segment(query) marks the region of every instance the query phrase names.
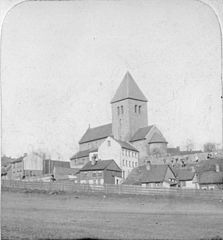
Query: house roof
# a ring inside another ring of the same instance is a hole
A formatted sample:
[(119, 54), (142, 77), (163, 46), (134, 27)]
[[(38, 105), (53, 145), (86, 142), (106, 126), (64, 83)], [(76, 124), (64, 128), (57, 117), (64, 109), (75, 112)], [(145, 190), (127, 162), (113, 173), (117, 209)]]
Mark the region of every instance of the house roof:
[(84, 157), (88, 157), (89, 155), (89, 153), (97, 151), (99, 149), (89, 149), (91, 150), (86, 150), (77, 152), (77, 153), (70, 158), (72, 160)]
[(166, 173), (169, 166), (167, 165), (162, 164), (160, 165), (151, 165), (149, 170), (148, 171), (146, 165), (140, 166), (136, 168), (134, 168), (128, 176), (124, 183), (125, 184), (131, 184), (135, 185), (143, 183), (150, 183), (163, 182), (165, 178)]
[(23, 161), (24, 157), (20, 157), (11, 161), (12, 164), (16, 163), (21, 162)]
[(198, 180), (199, 184), (223, 184), (223, 172), (207, 171), (208, 172), (204, 172), (199, 175)]
[(82, 137), (79, 142), (80, 144), (83, 143), (88, 142), (105, 138), (111, 135), (112, 135), (112, 125), (111, 123), (109, 124), (103, 125), (93, 128), (88, 128), (84, 135)]
[(146, 135), (147, 135), (154, 125), (149, 125), (151, 126), (148, 126), (138, 129), (131, 139), (130, 142), (141, 140), (145, 139)]
[(167, 143), (167, 142), (165, 138), (159, 134), (155, 132), (152, 136), (149, 142), (150, 143)]
[(111, 102), (112, 103), (120, 101), (126, 99), (133, 99), (146, 102), (148, 101), (140, 89), (137, 85), (135, 81), (129, 72), (127, 72), (124, 77), (113, 98)]
[(79, 169), (75, 168), (68, 168), (56, 166), (55, 165), (54, 170), (55, 170), (57, 175), (76, 175), (79, 171)]
[(168, 165), (151, 165), (151, 169), (146, 171), (143, 175), (141, 181), (143, 183), (148, 183), (163, 182), (165, 178), (166, 173), (168, 168)]
[(122, 141), (118, 140), (116, 140), (121, 146), (122, 148), (134, 151), (139, 152), (134, 146), (127, 142)]
[(223, 171), (223, 159), (219, 158), (215, 158), (217, 159), (204, 160), (199, 162), (196, 167), (196, 172), (201, 173), (207, 171), (216, 171), (216, 165), (219, 165), (220, 171)]
[[(90, 171), (99, 170), (103, 170), (109, 167), (109, 165), (113, 164), (112, 163), (116, 165), (116, 168), (113, 170), (117, 170), (117, 168), (121, 170), (117, 165), (114, 160), (98, 160), (98, 162), (97, 160), (93, 166), (92, 163), (90, 161), (87, 163), (86, 164), (83, 168), (80, 169), (80, 171)], [(111, 170), (113, 169), (108, 168)]]
[(176, 174), (176, 178), (180, 181), (189, 181), (193, 179), (195, 174), (196, 173), (188, 170), (180, 169)]

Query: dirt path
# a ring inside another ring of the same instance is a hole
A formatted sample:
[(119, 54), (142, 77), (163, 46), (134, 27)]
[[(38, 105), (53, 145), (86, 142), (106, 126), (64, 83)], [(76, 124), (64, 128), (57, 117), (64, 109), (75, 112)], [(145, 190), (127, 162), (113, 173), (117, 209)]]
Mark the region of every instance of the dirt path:
[(223, 237), (223, 203), (218, 202), (212, 203), (193, 201), (178, 199), (160, 199), (143, 196), (137, 197), (127, 197), (96, 195), (83, 194), (57, 195), (30, 193), (8, 192), (2, 191), (2, 239), (38, 239), (42, 238), (59, 239), (95, 238), (108, 239), (203, 239), (210, 239), (219, 236)]

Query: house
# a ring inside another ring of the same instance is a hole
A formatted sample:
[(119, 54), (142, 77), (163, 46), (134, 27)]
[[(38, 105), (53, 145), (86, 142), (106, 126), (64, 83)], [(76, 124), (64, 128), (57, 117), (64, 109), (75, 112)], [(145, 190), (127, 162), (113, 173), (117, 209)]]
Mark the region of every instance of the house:
[(223, 189), (223, 172), (209, 171), (208, 171), (201, 173), (199, 176), (198, 181), (200, 189), (208, 190), (219, 189)]
[(79, 175), (79, 179), (80, 183), (91, 184), (117, 184), (121, 183), (122, 177), (122, 171), (119, 167), (114, 160), (99, 160), (97, 161), (91, 161), (87, 163), (84, 167), (80, 169)]
[(71, 168), (79, 168), (79, 169), (83, 167), (86, 163), (90, 161), (90, 153), (97, 153), (98, 149), (96, 148), (91, 148), (93, 149), (89, 149), (77, 152), (77, 153), (70, 158), (70, 164)]
[(183, 189), (198, 189), (199, 187), (197, 178), (197, 174), (193, 171), (186, 169), (179, 169), (176, 173), (175, 171), (176, 178), (178, 182), (178, 186), (182, 188)]
[(223, 189), (223, 160), (221, 157), (220, 159), (216, 158), (217, 159), (213, 159), (200, 162), (197, 168), (198, 180), (199, 185), (200, 189), (208, 189), (206, 190), (213, 189)]
[(73, 181), (78, 182), (78, 179), (77, 174), (79, 173), (79, 169), (69, 168), (59, 166), (55, 165), (53, 169), (53, 174), (55, 179), (58, 180), (68, 180), (66, 179), (75, 180)]
[(113, 159), (120, 168), (122, 171), (122, 178), (125, 179), (131, 171), (133, 169), (138, 166), (139, 155), (139, 151), (131, 144), (130, 143), (114, 139), (113, 137), (107, 137), (106, 139), (101, 145), (98, 150), (98, 158), (102, 160), (104, 160)]
[(21, 158), (16, 159), (11, 162), (11, 167), (9, 171), (10, 172), (9, 175), (11, 175), (11, 179), (15, 179), (18, 180), (23, 178), (24, 173), (23, 168), (24, 170), (23, 165), (23, 157), (19, 157)]
[(139, 185), (152, 188), (159, 187), (169, 188), (176, 185), (177, 184), (175, 175), (169, 165), (161, 164), (157, 165), (148, 163), (148, 164), (141, 166), (140, 166), (132, 171), (126, 180), (123, 184), (134, 185)]
[[(62, 161), (49, 159), (45, 159), (43, 162), (43, 173), (46, 174), (53, 174), (54, 172), (54, 168), (56, 167), (68, 169), (70, 168), (70, 161)], [(72, 173), (72, 170), (71, 171)]]
[(23, 159), (24, 176), (26, 177), (41, 176), (43, 173), (43, 166), (44, 156), (41, 155), (41, 154), (34, 152), (30, 152), (32, 153), (26, 154), (26, 155)]
[(89, 156), (91, 151), (97, 150), (108, 137), (112, 137), (116, 140), (131, 144), (139, 151), (139, 165), (144, 164), (143, 160), (146, 156), (151, 155), (161, 156), (166, 154), (167, 150), (167, 142), (160, 130), (154, 125), (148, 125), (147, 103), (148, 101), (129, 72), (127, 72), (124, 77), (114, 96), (111, 101), (112, 119), (112, 123), (107, 124), (92, 128), (89, 127), (79, 141), (79, 151), (70, 158), (72, 168), (80, 168), (88, 161), (90, 161)]

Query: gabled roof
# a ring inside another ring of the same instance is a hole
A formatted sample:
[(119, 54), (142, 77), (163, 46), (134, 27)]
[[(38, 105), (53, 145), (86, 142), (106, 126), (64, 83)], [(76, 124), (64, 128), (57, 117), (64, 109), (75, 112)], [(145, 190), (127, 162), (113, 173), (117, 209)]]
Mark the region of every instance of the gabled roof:
[(77, 152), (77, 153), (70, 158), (70, 160), (72, 160), (84, 157), (88, 157), (89, 155), (89, 153), (94, 152), (95, 152), (99, 149), (89, 149), (91, 150), (86, 150)]
[(198, 180), (199, 184), (223, 184), (223, 172), (207, 171), (208, 172), (204, 172), (199, 175)]
[(168, 168), (168, 165), (151, 165), (151, 166), (150, 170), (147, 170), (143, 175), (141, 181), (143, 183), (150, 183), (163, 182), (165, 178), (166, 173)]
[(180, 181), (190, 181), (194, 178), (195, 174), (196, 173), (188, 170), (180, 169), (176, 174), (176, 178)]
[(130, 142), (141, 140), (145, 139), (146, 135), (147, 135), (154, 125), (149, 125), (151, 126), (148, 126), (138, 129), (131, 139)]
[(165, 138), (159, 134), (155, 132), (152, 136), (149, 142), (150, 143), (167, 143), (167, 142)]
[(84, 135), (82, 137), (79, 142), (80, 144), (83, 143), (88, 142), (105, 138), (111, 135), (112, 135), (112, 125), (111, 123), (109, 124), (103, 125), (93, 128), (88, 128)]
[[(124, 184), (130, 184), (137, 185), (143, 183), (154, 183), (163, 182), (165, 178), (167, 170), (170, 167), (167, 165), (161, 164), (163, 165), (151, 165), (149, 170), (148, 171), (146, 165), (140, 166), (136, 168), (133, 169), (125, 181)], [(172, 172), (171, 168), (170, 169)], [(174, 176), (174, 173), (173, 174)]]
[(134, 151), (139, 152), (134, 146), (127, 142), (122, 141), (114, 139), (116, 140), (114, 141), (116, 141), (120, 144), (122, 148)]
[[(110, 165), (115, 164), (116, 168), (113, 169), (115, 170), (119, 169), (121, 172), (121, 170), (117, 165), (114, 160), (98, 160), (94, 165), (89, 161), (84, 167), (79, 170), (82, 171), (87, 171), (102, 170), (107, 169)], [(109, 170), (112, 170), (110, 167)]]
[(216, 171), (216, 165), (219, 165), (220, 171), (223, 171), (223, 159), (221, 159), (215, 158), (217, 159), (205, 160), (201, 161), (197, 164), (196, 168), (196, 172), (201, 173), (207, 171)]
[(133, 99), (146, 102), (148, 101), (142, 92), (139, 88), (136, 83), (132, 77), (129, 72), (127, 72), (124, 77), (113, 98), (111, 102), (112, 103), (120, 101), (126, 99)]

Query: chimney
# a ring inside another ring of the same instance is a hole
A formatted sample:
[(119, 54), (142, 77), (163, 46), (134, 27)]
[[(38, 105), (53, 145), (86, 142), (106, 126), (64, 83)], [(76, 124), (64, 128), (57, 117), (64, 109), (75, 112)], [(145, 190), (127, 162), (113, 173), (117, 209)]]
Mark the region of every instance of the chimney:
[(151, 162), (148, 160), (146, 163), (146, 168), (148, 171), (151, 170)]
[(216, 172), (220, 172), (220, 168), (219, 164), (217, 164), (215, 165), (216, 169)]

